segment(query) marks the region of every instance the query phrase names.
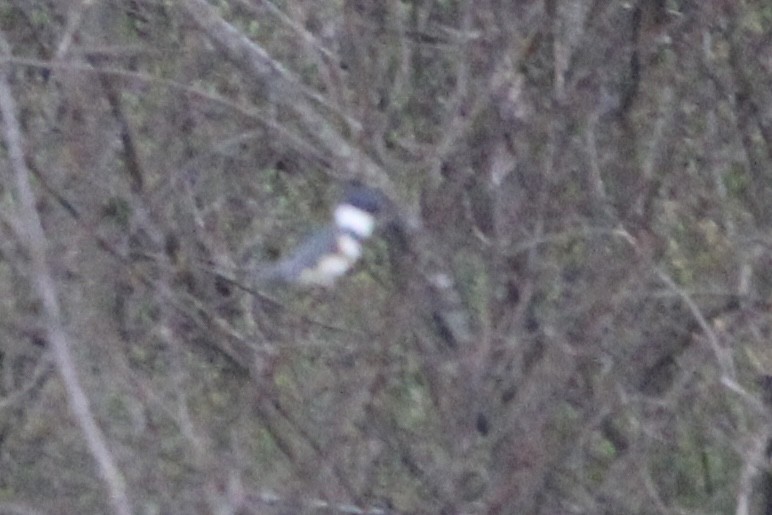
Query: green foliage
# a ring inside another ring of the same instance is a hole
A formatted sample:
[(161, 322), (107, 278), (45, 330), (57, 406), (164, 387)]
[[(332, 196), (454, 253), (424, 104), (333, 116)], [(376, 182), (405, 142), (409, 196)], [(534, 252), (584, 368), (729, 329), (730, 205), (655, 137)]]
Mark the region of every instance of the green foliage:
[(750, 182), (750, 178), (747, 173), (746, 167), (739, 163), (735, 163), (723, 176), (724, 185), (729, 193), (734, 197), (740, 199), (744, 198), (747, 193), (748, 188), (751, 186)]
[(488, 275), (483, 257), (478, 254), (467, 253), (456, 255), (454, 264), (457, 271), (456, 274), (463, 297), (463, 299), (469, 311), (473, 315), (476, 320), (485, 320), (489, 315), (489, 298), (492, 287), (489, 283)]

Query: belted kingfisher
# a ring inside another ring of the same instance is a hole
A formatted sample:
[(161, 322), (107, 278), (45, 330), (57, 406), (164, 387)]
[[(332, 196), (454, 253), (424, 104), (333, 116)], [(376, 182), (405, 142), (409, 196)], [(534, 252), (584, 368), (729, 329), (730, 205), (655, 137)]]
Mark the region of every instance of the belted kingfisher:
[(357, 184), (349, 187), (343, 199), (333, 210), (333, 222), (319, 230), (300, 245), (286, 257), (258, 272), (257, 280), (258, 284), (290, 283), (298, 285), (332, 287), (337, 279), (351, 269), (362, 254), (362, 245), (373, 233), (376, 223), (376, 215), (385, 207), (383, 195), (372, 189)]

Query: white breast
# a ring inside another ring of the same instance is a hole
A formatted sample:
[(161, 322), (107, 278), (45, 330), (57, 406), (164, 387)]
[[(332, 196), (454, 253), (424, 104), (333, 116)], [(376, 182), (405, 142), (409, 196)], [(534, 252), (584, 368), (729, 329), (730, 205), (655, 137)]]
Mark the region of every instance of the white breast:
[(361, 255), (362, 251), (360, 243), (353, 237), (347, 234), (343, 233), (336, 236), (336, 252), (331, 253), (320, 260), (316, 267), (302, 271), (298, 281), (305, 284), (314, 284), (329, 287), (333, 286), (335, 280), (346, 273), (354, 264)]
[(315, 268), (304, 270), (300, 275), (299, 282), (305, 284), (314, 284), (329, 287), (333, 286), (335, 280), (346, 273), (352, 265), (352, 261), (339, 254), (331, 254), (322, 258)]
[(337, 236), (337, 249), (340, 254), (353, 262), (357, 260), (361, 255), (362, 252), (361, 245), (356, 239), (348, 234), (342, 233)]

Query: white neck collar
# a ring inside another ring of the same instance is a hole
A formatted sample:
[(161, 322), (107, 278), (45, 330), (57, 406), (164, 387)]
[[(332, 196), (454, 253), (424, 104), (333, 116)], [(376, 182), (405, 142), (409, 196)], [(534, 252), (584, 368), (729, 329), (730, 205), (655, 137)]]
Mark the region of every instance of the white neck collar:
[(365, 239), (371, 236), (375, 225), (375, 220), (373, 215), (365, 211), (348, 204), (341, 204), (335, 209), (334, 216), (335, 224), (341, 229), (351, 233), (361, 240)]

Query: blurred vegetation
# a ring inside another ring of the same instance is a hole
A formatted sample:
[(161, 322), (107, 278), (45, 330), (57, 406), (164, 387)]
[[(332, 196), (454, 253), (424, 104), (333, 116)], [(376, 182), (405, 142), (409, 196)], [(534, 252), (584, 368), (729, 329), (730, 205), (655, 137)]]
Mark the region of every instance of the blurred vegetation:
[[(398, 513), (769, 513), (772, 509), (772, 59), (772, 10), (767, 2), (599, 1), (200, 0), (10, 0), (0, 3), (0, 30), (11, 49), (0, 65), (9, 67), (52, 267), (80, 377), (138, 513), (355, 513), (344, 506)], [(96, 513), (110, 510), (106, 487), (73, 417), (50, 357), (46, 323), (33, 288), (28, 248), (3, 215), (0, 232), (0, 513)], [(381, 189), (396, 206), (355, 271), (330, 290), (252, 290), (251, 273), (259, 263), (278, 258), (327, 217), (350, 179)], [(0, 183), (0, 211), (8, 213), (17, 202), (9, 172)], [(9, 169), (5, 140), (0, 147), (2, 170)], [(247, 290), (216, 277), (225, 274)]]

